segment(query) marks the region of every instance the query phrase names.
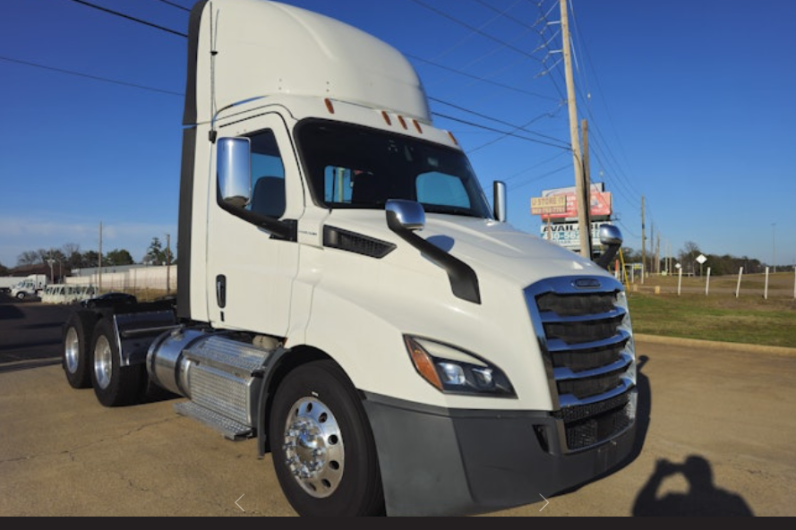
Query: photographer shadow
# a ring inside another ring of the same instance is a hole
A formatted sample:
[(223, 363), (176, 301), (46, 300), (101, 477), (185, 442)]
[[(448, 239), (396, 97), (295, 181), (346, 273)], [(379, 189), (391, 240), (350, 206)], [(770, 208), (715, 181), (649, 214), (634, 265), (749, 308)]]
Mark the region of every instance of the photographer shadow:
[[(637, 496), (633, 509), (633, 516), (754, 516), (752, 510), (740, 495), (718, 488), (713, 483), (713, 474), (709, 462), (701, 456), (690, 455), (681, 466), (665, 459), (658, 460), (654, 474)], [(681, 473), (687, 481), (689, 488), (687, 493), (669, 493), (663, 496), (657, 494), (665, 478)]]

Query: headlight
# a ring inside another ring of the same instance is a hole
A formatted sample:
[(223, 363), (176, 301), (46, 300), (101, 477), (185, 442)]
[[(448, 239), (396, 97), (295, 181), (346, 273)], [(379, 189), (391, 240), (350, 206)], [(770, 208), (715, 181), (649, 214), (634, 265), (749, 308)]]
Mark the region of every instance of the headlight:
[(405, 343), (411, 359), (418, 373), (433, 386), (444, 393), (474, 394), (501, 397), (516, 397), (513, 387), (504, 373), (497, 367), (472, 354), (451, 346), (426, 339), (409, 336), (405, 336)]

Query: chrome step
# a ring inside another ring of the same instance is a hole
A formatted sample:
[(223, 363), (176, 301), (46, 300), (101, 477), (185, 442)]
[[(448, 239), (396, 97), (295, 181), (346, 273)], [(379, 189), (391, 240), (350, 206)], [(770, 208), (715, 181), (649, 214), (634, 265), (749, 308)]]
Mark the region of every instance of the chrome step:
[(253, 429), (249, 426), (236, 421), (229, 418), (207, 408), (201, 406), (191, 401), (187, 401), (174, 404), (174, 410), (181, 415), (192, 418), (208, 426), (221, 433), (225, 438), (235, 441), (253, 437)]

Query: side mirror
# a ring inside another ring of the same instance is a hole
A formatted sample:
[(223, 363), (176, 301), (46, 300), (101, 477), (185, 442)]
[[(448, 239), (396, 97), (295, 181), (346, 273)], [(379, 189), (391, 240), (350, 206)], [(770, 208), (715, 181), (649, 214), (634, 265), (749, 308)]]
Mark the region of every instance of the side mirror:
[(221, 201), (231, 206), (240, 207), (246, 206), (251, 198), (251, 159), (250, 154), (251, 150), (250, 139), (246, 138), (228, 137), (217, 140), (217, 159), (216, 163), (217, 169), (218, 187)]
[(385, 207), (388, 225), (391, 229), (400, 228), (411, 231), (420, 230), (425, 226), (425, 213), (423, 207), (420, 203), (413, 201), (398, 199), (391, 199), (386, 202)]
[(606, 247), (604, 252), (595, 261), (601, 268), (607, 268), (613, 258), (614, 258), (621, 247), (623, 240), (621, 232), (616, 226), (607, 224), (602, 224), (599, 229), (599, 235), (600, 243)]
[(493, 186), (493, 194), (494, 216), (497, 221), (502, 222), (506, 222), (507, 218), (507, 205), (506, 207), (507, 197), (506, 186), (504, 182), (500, 181), (494, 181)]

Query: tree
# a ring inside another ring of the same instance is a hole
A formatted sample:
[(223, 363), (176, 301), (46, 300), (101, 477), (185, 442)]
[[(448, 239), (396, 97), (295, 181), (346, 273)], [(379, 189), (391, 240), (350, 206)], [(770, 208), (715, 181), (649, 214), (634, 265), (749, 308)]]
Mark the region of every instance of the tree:
[(696, 258), (702, 253), (697, 244), (691, 241), (687, 241), (679, 254), (679, 259), (684, 271), (690, 272), (691, 274), (695, 274), (696, 270)]
[(103, 265), (112, 266), (130, 265), (135, 262), (127, 249), (114, 249), (106, 254), (103, 259)]
[(64, 269), (67, 270), (83, 268), (84, 267), (83, 260), (80, 250), (80, 245), (73, 243), (66, 243), (60, 248), (65, 258), (64, 263)]
[(99, 263), (99, 254), (95, 251), (91, 250), (84, 252), (81, 256), (81, 264), (80, 268), (91, 268), (98, 267)]
[(0, 275), (6, 275), (9, 273), (9, 269), (1, 263), (0, 264)]
[(41, 262), (41, 257), (37, 251), (25, 251), (19, 255), (17, 259), (17, 266), (22, 266), (33, 265)]
[(622, 255), (625, 263), (641, 263), (641, 251), (628, 247), (622, 247)]
[(153, 237), (152, 241), (146, 254), (143, 260), (144, 264), (157, 265), (164, 265), (168, 263), (173, 263), (174, 257), (170, 248), (164, 250), (161, 242), (158, 237)]

